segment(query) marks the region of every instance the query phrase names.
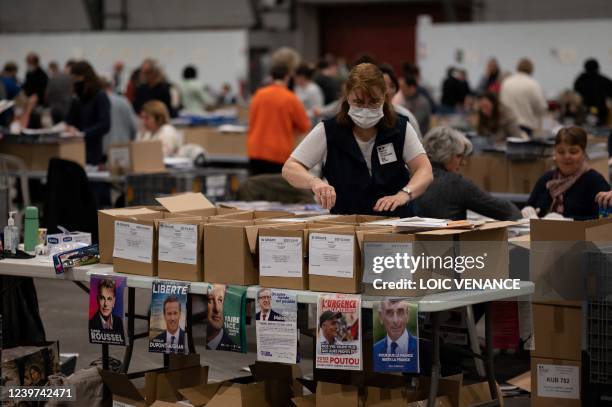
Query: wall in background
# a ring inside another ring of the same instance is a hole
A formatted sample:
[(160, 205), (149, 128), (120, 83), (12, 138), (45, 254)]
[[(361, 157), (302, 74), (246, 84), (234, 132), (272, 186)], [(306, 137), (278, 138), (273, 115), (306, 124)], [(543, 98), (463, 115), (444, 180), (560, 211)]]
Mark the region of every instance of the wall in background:
[(417, 61), (421, 68), (423, 80), (437, 91), (446, 73), (447, 68), (452, 65), (466, 69), (471, 86), (476, 86), (487, 60), (493, 56), (497, 58), (503, 71), (514, 71), (518, 59), (522, 57), (530, 57), (535, 65), (534, 77), (542, 86), (547, 97), (555, 97), (564, 89), (571, 88), (576, 77), (582, 70), (584, 60), (590, 57), (598, 58), (603, 73), (612, 76), (612, 20), (578, 20), (514, 23), (472, 23), (468, 24), (432, 23), (428, 17), (421, 17), (417, 26)]
[[(238, 80), (246, 79), (248, 55), (247, 30), (216, 30), (211, 31), (147, 32), (120, 32), (84, 33), (0, 35), (0, 61), (11, 59), (16, 60), (22, 68), (25, 64), (24, 59), (28, 51), (34, 51), (38, 53), (44, 66), (52, 59), (64, 64), (66, 60), (72, 58), (89, 60), (100, 75), (109, 75), (114, 62), (120, 60), (124, 62), (127, 69), (124, 79), (124, 84), (130, 71), (136, 67), (147, 57), (153, 57), (160, 61), (168, 77), (173, 81), (180, 80), (184, 65), (191, 63), (198, 67), (200, 80), (218, 89), (223, 82), (230, 82), (236, 90)], [(24, 70), (20, 69), (20, 75), (24, 75)]]
[(479, 21), (520, 21), (578, 19), (591, 19), (612, 18), (612, 6), (610, 0), (583, 0), (579, 1), (573, 0), (515, 0), (511, 1), (505, 0), (479, 0), (474, 3), (474, 20)]

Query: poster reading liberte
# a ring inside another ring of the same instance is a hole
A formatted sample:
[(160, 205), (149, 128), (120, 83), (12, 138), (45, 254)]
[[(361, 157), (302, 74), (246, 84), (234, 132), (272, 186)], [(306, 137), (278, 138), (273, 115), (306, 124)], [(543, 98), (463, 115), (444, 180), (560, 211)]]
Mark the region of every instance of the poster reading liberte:
[(360, 331), (361, 309), (361, 297), (357, 295), (338, 294), (320, 295), (317, 310), (318, 321), (316, 342), (316, 368), (325, 369), (362, 370), (362, 357)]

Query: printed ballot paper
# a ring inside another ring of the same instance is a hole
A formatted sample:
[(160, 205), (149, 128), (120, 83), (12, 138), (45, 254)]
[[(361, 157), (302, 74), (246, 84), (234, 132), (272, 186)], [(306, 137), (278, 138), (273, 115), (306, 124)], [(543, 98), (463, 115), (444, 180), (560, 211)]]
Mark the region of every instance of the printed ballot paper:
[(302, 239), (297, 237), (289, 237), (259, 236), (259, 250), (260, 276), (277, 277), (302, 277), (302, 270), (303, 264), (302, 253)]
[(267, 362), (277, 362), (295, 364), (297, 360), (297, 343), (298, 339), (297, 320), (297, 296), (294, 292), (264, 288), (260, 288), (257, 293), (256, 316), (257, 360)]
[(338, 294), (320, 295), (317, 309), (318, 321), (316, 344), (316, 368), (325, 369), (362, 370), (362, 360), (360, 329), (361, 311), (361, 299), (359, 295)]

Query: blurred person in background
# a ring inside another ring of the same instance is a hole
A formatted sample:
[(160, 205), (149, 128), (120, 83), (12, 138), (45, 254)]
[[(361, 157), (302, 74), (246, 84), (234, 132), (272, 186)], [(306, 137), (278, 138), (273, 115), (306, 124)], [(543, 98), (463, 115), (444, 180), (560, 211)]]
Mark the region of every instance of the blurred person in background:
[(125, 89), (124, 93), (126, 97), (133, 105), (136, 99), (136, 90), (140, 85), (140, 67), (133, 70), (131, 74)]
[(404, 77), (410, 77), (414, 78), (417, 83), (417, 89), (418, 93), (425, 97), (429, 103), (432, 113), (435, 113), (437, 109), (437, 105), (434, 99), (431, 94), (430, 90), (422, 83), (422, 80), (419, 66), (414, 64), (408, 63), (404, 63), (402, 66), (402, 71), (403, 73), (398, 80), (400, 88)]
[(70, 76), (71, 68), (75, 61), (68, 61), (65, 66), (65, 71), (60, 71), (58, 63), (54, 61), (49, 64), (49, 72), (50, 74), (46, 91), (46, 104), (50, 109), (53, 123), (58, 123), (65, 120), (72, 102), (73, 92), (72, 77)]
[(25, 81), (23, 85), (23, 89), (28, 97), (36, 93), (38, 99), (38, 103), (42, 104), (45, 99), (45, 94), (48, 82), (48, 76), (41, 67), (39, 57), (37, 54), (32, 52), (28, 54), (26, 58), (27, 70)]
[(416, 81), (413, 77), (407, 76), (399, 84), (400, 88), (391, 101), (392, 104), (401, 106), (413, 113), (416, 118), (419, 128), (422, 133), (426, 133), (429, 129), (431, 117), (431, 106), (425, 97), (418, 92), (418, 86)]
[[(397, 78), (393, 69), (390, 65), (386, 64), (381, 64), (379, 68), (383, 74), (386, 86), (388, 97), (393, 101), (394, 96), (396, 95), (399, 89), (399, 83)], [(403, 106), (399, 104), (393, 104), (394, 109), (397, 114), (407, 117), (409, 122), (414, 129), (420, 139), (422, 139), (422, 135), (418, 121), (414, 115), (407, 109)]]
[(587, 115), (587, 110), (583, 103), (582, 98), (579, 93), (570, 90), (566, 90), (559, 96), (559, 114), (558, 121), (564, 125), (581, 125), (585, 123)]
[(176, 128), (169, 123), (170, 119), (169, 113), (167, 107), (163, 102), (156, 100), (152, 100), (145, 103), (140, 114), (142, 123), (142, 127), (135, 138), (139, 141), (148, 141), (159, 140), (162, 142), (162, 146), (164, 157), (172, 157), (176, 155), (181, 145), (181, 137)]
[(121, 61), (117, 61), (113, 64), (112, 71), (112, 75), (111, 77), (112, 83), (111, 83), (113, 91), (118, 94), (122, 94), (122, 79), (124, 68), (124, 63)]
[(528, 58), (522, 58), (517, 65), (517, 72), (504, 79), (502, 83), (499, 98), (502, 103), (512, 111), (522, 129), (530, 136), (542, 128), (542, 120), (547, 111), (548, 105), (541, 87), (538, 83), (532, 76), (534, 69), (533, 63)]
[(233, 92), (231, 84), (226, 82), (227, 83), (223, 83), (222, 87), (217, 99), (217, 104), (220, 106), (224, 106), (235, 105), (237, 102), (237, 98), (235, 92)]
[(607, 123), (608, 113), (607, 99), (612, 98), (612, 80), (601, 74), (599, 64), (596, 59), (592, 58), (585, 61), (584, 66), (584, 72), (578, 76), (574, 83), (574, 90), (582, 96), (583, 101), (589, 112), (594, 114), (597, 118), (597, 125), (604, 125)]
[(418, 216), (454, 220), (466, 219), (468, 209), (484, 216), (499, 220), (515, 220), (521, 218), (521, 213), (515, 205), (508, 201), (496, 198), (481, 189), (471, 181), (465, 178), (459, 173), (460, 169), (468, 155), (472, 152), (472, 143), (460, 132), (449, 127), (438, 127), (431, 130), (424, 138), (423, 145), (432, 164), (434, 180), (422, 196), (415, 201), (415, 211)]
[(451, 66), (447, 71), (447, 75), (442, 84), (441, 109), (442, 107), (444, 113), (454, 113), (463, 109), (466, 99), (471, 93), (467, 80), (465, 71)]
[(104, 162), (103, 143), (104, 135), (109, 132), (111, 124), (109, 99), (98, 76), (90, 64), (86, 61), (77, 61), (71, 68), (71, 73), (74, 92), (74, 97), (65, 121), (69, 125), (68, 131), (79, 131), (84, 133), (86, 149), (86, 163), (92, 165), (98, 165)]
[(202, 83), (198, 80), (197, 69), (194, 65), (188, 65), (183, 70), (183, 79), (179, 85), (180, 98), (183, 109), (191, 113), (199, 113), (212, 108), (215, 106), (215, 100), (209, 93), (205, 91)]
[(135, 112), (139, 114), (146, 102), (153, 100), (158, 100), (165, 104), (171, 117), (175, 117), (172, 105), (172, 99), (169, 85), (164, 78), (162, 70), (157, 61), (150, 59), (145, 59), (141, 65), (140, 70), (140, 83), (136, 89), (133, 105)]
[(501, 72), (496, 58), (490, 58), (487, 63), (484, 73), (480, 81), (477, 89), (480, 94), (487, 92), (499, 93), (501, 86)]
[(514, 115), (509, 109), (499, 102), (497, 94), (491, 91), (487, 91), (480, 95), (477, 100), (478, 116), (478, 123), (477, 127), (478, 135), (488, 137), (491, 142), (495, 144), (501, 143), (505, 143), (506, 139), (513, 137), (522, 138), (523, 134)]
[(103, 151), (107, 156), (109, 147), (116, 144), (125, 144), (130, 142), (134, 139), (138, 129), (138, 120), (133, 110), (132, 106), (125, 96), (116, 93), (112, 83), (105, 78), (101, 78), (102, 86), (108, 96), (111, 108), (111, 126), (109, 132), (103, 137)]
[[(4, 98), (8, 100), (14, 100), (19, 95), (21, 88), (17, 78), (18, 67), (16, 63), (9, 61), (4, 65), (3, 69), (0, 73), (0, 83), (4, 90)], [(14, 114), (14, 108), (12, 107), (0, 113), (0, 125), (7, 126), (12, 122)]]
[(311, 127), (310, 121), (302, 104), (296, 95), (288, 89), (290, 70), (287, 64), (279, 63), (271, 68), (270, 74), (273, 80), (271, 84), (258, 89), (252, 98), (249, 110), (249, 124), (247, 140), (250, 174), (255, 175), (270, 173), (280, 173), (284, 163), (289, 157), (295, 145), (296, 138), (307, 132)]
[(338, 67), (334, 59), (329, 58), (320, 60), (317, 65), (317, 73), (314, 78), (314, 82), (319, 86), (323, 93), (324, 97), (324, 105), (328, 105), (340, 98), (342, 84), (338, 77)]
[(585, 130), (576, 126), (562, 128), (556, 135), (553, 159), (557, 168), (547, 172), (538, 180), (531, 193), (526, 206), (522, 209), (522, 213), (525, 218), (533, 218), (544, 217), (552, 213), (564, 217), (578, 220), (595, 219), (599, 216), (598, 205), (596, 198), (600, 192), (606, 192), (610, 190), (609, 184), (601, 174), (589, 167), (586, 154), (587, 134)]
[(324, 98), (323, 93), (319, 86), (312, 80), (314, 73), (314, 69), (307, 64), (303, 63), (297, 68), (294, 79), (295, 85), (294, 91), (302, 103), (311, 121), (316, 122), (317, 113), (324, 105)]

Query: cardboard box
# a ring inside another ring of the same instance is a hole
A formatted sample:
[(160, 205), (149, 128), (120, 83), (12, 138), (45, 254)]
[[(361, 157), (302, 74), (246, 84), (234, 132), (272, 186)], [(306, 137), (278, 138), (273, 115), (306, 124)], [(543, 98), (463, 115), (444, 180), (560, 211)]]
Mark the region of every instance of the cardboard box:
[(308, 257), (309, 289), (313, 291), (323, 291), (343, 293), (359, 293), (361, 281), (361, 256), (355, 226), (338, 226), (332, 229), (327, 227), (313, 228), (309, 229), (308, 242)]
[(117, 218), (134, 216), (147, 217), (153, 219), (160, 216), (160, 212), (143, 207), (139, 207), (135, 208), (124, 208), (101, 210), (98, 211), (98, 227), (99, 239), (100, 263), (113, 264), (114, 237), (114, 222)]
[(205, 406), (217, 393), (219, 389), (223, 384), (223, 382), (217, 382), (219, 383), (214, 383), (198, 386), (180, 389), (179, 388), (179, 393), (195, 407)]
[(254, 383), (246, 384), (230, 383), (226, 382), (221, 385), (216, 393), (210, 401), (206, 405), (206, 407), (250, 407), (252, 406), (271, 407), (271, 404), (266, 400), (265, 393), (265, 383)]
[(360, 399), (359, 394), (359, 388), (355, 386), (324, 382), (318, 382), (316, 392), (316, 407), (337, 407), (341, 406), (346, 407), (358, 407)]
[(361, 225), (365, 224), (369, 222), (373, 222), (380, 221), (388, 219), (393, 219), (385, 216), (369, 215), (324, 215), (322, 216), (318, 216), (313, 219), (310, 219), (310, 221), (314, 221), (322, 223), (340, 224), (347, 225)]
[(115, 174), (138, 173), (157, 173), (166, 171), (163, 159), (163, 150), (161, 141), (157, 140), (155, 141), (135, 141), (128, 144), (113, 145), (109, 147), (108, 159), (108, 163), (111, 173)]
[(531, 281), (535, 283), (535, 291), (532, 297), (533, 301), (539, 302), (548, 301), (581, 301), (586, 299), (585, 271), (583, 265), (585, 251), (595, 249), (600, 245), (609, 245), (612, 240), (612, 218), (587, 221), (564, 221), (541, 219), (532, 219), (530, 225), (530, 267)]
[[(263, 287), (308, 290), (308, 265), (307, 260), (308, 238), (308, 225), (303, 223), (297, 224), (288, 224), (269, 226), (262, 225), (259, 230), (258, 252), (259, 258), (259, 285)], [(266, 274), (277, 274), (275, 275), (264, 275)]]
[[(176, 219), (170, 219), (158, 221), (156, 225), (158, 232), (158, 277), (164, 279), (199, 282), (204, 281), (203, 264), (203, 251), (204, 223), (201, 217), (192, 217), (194, 218)], [(170, 253), (165, 254), (164, 246), (171, 246)], [(176, 249), (172, 249), (182, 245), (180, 252)], [(193, 236), (193, 242), (188, 236)], [(165, 237), (171, 237), (167, 240)], [(164, 242), (170, 243), (167, 245)]]
[[(120, 273), (133, 274), (147, 276), (157, 276), (158, 270), (158, 236), (159, 222), (165, 219), (184, 219), (198, 222), (196, 218), (190, 218), (180, 214), (175, 214), (167, 212), (160, 212), (150, 215), (121, 216), (116, 218), (114, 224), (114, 239), (113, 262), (115, 272)], [(121, 238), (117, 236), (118, 230), (121, 230), (125, 237)]]
[(170, 368), (145, 372), (145, 385), (141, 388), (137, 388), (127, 375), (98, 369), (104, 383), (109, 389), (113, 396), (113, 403), (120, 405), (127, 405), (139, 407), (151, 406), (155, 401), (176, 402), (184, 398), (177, 389), (188, 387), (201, 386), (206, 384), (208, 379), (208, 366), (199, 366), (199, 355), (189, 355), (176, 363), (174, 356), (172, 354)]
[(246, 144), (247, 133), (223, 133), (213, 127), (205, 126), (192, 126), (184, 129), (184, 144), (196, 144), (201, 146), (206, 150), (208, 154), (237, 155), (246, 157), (247, 153)]
[(508, 169), (506, 163), (506, 156), (502, 153), (484, 153), (480, 154), (475, 154), (470, 156), (465, 159), (465, 164), (460, 170), (462, 175), (473, 182), (478, 186), (486, 191), (493, 192), (508, 192)]
[(86, 162), (85, 151), (85, 140), (81, 137), (69, 137), (56, 142), (48, 143), (17, 143), (5, 141), (0, 142), (0, 152), (4, 154), (15, 156), (23, 160), (28, 170), (47, 171), (49, 162), (53, 158), (59, 158), (72, 161), (84, 167)]
[(581, 399), (581, 363), (577, 361), (570, 361), (558, 359), (537, 358), (531, 357), (531, 407), (578, 407), (582, 406)]
[(533, 318), (535, 349), (531, 353), (533, 357), (556, 359), (562, 359), (580, 361), (582, 348), (581, 343), (583, 322), (582, 305), (571, 306), (552, 303), (533, 303)]
[(249, 367), (256, 382), (265, 382), (265, 388), (266, 400), (274, 407), (283, 407), (291, 405), (291, 399), (295, 397), (299, 397), (303, 395), (303, 389), (302, 385), (297, 379), (302, 377), (302, 373), (299, 366), (280, 363), (257, 362)]

